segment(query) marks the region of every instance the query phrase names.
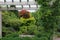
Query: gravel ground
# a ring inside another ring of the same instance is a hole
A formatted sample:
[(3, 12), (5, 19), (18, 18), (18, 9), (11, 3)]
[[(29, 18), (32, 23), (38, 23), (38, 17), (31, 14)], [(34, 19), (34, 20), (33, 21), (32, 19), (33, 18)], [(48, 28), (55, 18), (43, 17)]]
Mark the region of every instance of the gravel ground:
[(60, 40), (60, 38), (56, 38), (55, 40)]

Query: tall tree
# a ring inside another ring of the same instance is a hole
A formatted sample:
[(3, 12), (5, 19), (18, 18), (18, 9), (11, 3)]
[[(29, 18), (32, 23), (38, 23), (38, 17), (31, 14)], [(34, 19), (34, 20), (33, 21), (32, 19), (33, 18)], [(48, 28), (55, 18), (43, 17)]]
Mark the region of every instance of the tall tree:
[[(36, 14), (35, 14), (37, 17), (36, 17), (36, 24), (38, 27), (44, 27), (44, 32), (50, 35), (48, 35), (49, 37), (48, 38), (49, 40), (52, 40), (53, 39), (53, 36), (52, 36), (54, 32), (56, 32), (58, 25), (59, 24), (57, 20), (60, 20), (58, 17), (60, 17), (60, 0), (36, 0), (39, 5), (41, 5), (40, 9), (36, 12)], [(44, 33), (39, 35), (43, 35)], [(45, 35), (47, 35), (45, 34)], [(49, 33), (50, 33), (50, 34)], [(46, 36), (45, 37), (46, 37)]]

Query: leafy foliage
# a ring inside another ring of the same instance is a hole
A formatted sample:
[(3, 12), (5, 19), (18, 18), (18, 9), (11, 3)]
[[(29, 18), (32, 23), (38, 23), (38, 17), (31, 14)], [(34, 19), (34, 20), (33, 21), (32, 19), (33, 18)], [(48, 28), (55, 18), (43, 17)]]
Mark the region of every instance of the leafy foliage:
[[(41, 30), (38, 34), (39, 37), (41, 38), (45, 32), (45, 37), (48, 35), (48, 37), (47, 37), (49, 40), (52, 40), (52, 35), (53, 35), (53, 33), (56, 33), (57, 29), (59, 23), (57, 23), (58, 21), (57, 20), (59, 20), (57, 16), (60, 16), (59, 14), (60, 14), (59, 12), (59, 5), (60, 3), (59, 2), (60, 2), (59, 0), (54, 0), (54, 1), (53, 0), (36, 0), (38, 4), (40, 4), (41, 6), (40, 9), (34, 15), (36, 20), (36, 25), (37, 25), (37, 27), (43, 27), (45, 29)], [(52, 5), (50, 5), (51, 4), (51, 1), (53, 1), (52, 3)], [(47, 40), (46, 38), (45, 40)], [(40, 39), (43, 40), (43, 39)], [(49, 4), (50, 3), (50, 4)], [(42, 32), (41, 32), (42, 31)], [(40, 36), (39, 35), (40, 35)]]
[[(26, 34), (29, 34), (29, 35), (36, 35), (37, 37), (40, 37), (38, 39), (32, 38), (32, 39), (29, 38), (25, 38), (23, 40), (32, 40), (33, 39), (33, 40), (52, 40), (53, 36), (53, 34), (57, 32), (57, 29), (59, 29), (59, 31), (60, 31), (59, 27), (60, 28), (59, 26), (60, 26), (60, 0), (54, 0), (54, 2), (52, 2), (52, 5), (50, 4), (51, 3), (51, 1), (53, 1), (53, 0), (36, 0), (36, 1), (38, 4), (42, 6), (37, 11), (33, 13), (33, 16), (31, 16), (31, 14), (28, 12), (30, 14), (26, 14), (26, 11), (22, 12), (22, 14), (19, 13), (19, 17), (15, 15), (15, 11), (13, 12), (12, 11), (8, 11), (9, 12), (5, 11), (2, 13), (3, 18), (2, 19), (3, 21), (2, 23), (3, 23), (3, 28), (4, 29), (3, 32), (5, 32), (6, 34), (9, 33), (12, 34), (12, 32), (17, 32), (18, 34), (23, 34), (26, 35)], [(25, 18), (25, 16), (27, 17), (27, 16), (30, 16), (31, 17)], [(18, 40), (21, 40), (18, 38)], [(21, 15), (23, 15), (21, 16)], [(33, 16), (35, 16), (33, 17)], [(12, 30), (12, 29), (14, 29)], [(7, 30), (9, 30), (7, 31)], [(15, 30), (13, 31), (13, 30)], [(26, 14), (26, 15), (25, 15)], [(27, 15), (27, 16), (26, 15)], [(24, 16), (24, 17), (23, 17)], [(11, 39), (11, 38), (10, 38)], [(7, 39), (6, 40), (7, 40)]]
[[(25, 34), (27, 30), (27, 32), (28, 34), (33, 34), (35, 32), (32, 30), (36, 30), (33, 28), (36, 27), (35, 22), (36, 22), (34, 17), (31, 16), (31, 14), (30, 14), (30, 18), (25, 19), (24, 17), (20, 17), (20, 18), (16, 16), (14, 12), (10, 11), (3, 11), (2, 16), (3, 16), (2, 19), (3, 23), (2, 21), (3, 25), (3, 36), (5, 36), (9, 34), (12, 34), (14, 32), (15, 33), (16, 32), (20, 34), (21, 32), (21, 34)], [(7, 30), (8, 30), (8, 31), (7, 32)], [(33, 32), (31, 32), (31, 31), (32, 31)], [(29, 33), (29, 32), (30, 32), (30, 33)]]

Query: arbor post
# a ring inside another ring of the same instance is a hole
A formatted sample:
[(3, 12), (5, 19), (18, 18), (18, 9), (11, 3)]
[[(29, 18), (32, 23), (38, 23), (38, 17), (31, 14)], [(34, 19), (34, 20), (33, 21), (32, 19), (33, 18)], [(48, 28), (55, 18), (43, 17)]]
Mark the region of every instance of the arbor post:
[(0, 11), (0, 38), (2, 38), (2, 11)]

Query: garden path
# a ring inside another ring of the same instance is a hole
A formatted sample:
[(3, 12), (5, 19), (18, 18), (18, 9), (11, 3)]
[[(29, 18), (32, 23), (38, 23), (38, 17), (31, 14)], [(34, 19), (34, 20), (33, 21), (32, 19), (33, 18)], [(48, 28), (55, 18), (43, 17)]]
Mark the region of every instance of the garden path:
[(56, 38), (55, 40), (60, 40), (60, 38)]
[(54, 40), (60, 40), (60, 36), (59, 38), (55, 37), (55, 38), (52, 39)]

